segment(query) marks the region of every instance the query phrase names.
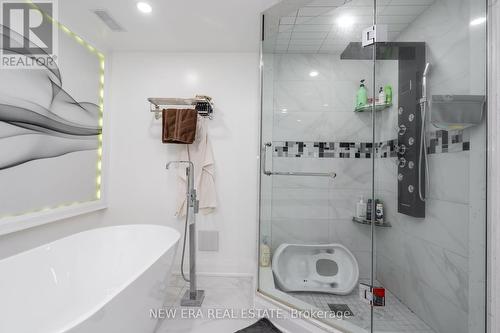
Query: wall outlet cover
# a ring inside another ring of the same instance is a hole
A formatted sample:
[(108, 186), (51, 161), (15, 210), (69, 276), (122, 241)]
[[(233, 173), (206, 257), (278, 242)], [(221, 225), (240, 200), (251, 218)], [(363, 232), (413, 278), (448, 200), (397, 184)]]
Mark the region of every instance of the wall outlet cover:
[(219, 232), (214, 230), (201, 230), (199, 231), (198, 232), (198, 249), (199, 251), (203, 251), (218, 252), (219, 250)]

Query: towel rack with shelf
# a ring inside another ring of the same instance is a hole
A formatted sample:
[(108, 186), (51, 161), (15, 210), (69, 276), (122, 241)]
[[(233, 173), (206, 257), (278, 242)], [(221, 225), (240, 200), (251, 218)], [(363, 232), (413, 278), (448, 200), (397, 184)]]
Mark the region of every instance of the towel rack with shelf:
[(199, 115), (213, 119), (213, 115), (214, 107), (213, 101), (211, 97), (204, 95), (197, 95), (193, 98), (147, 98), (150, 103), (150, 111), (155, 113), (155, 118), (160, 120), (162, 110), (169, 108), (177, 107), (188, 108), (192, 109), (193, 108), (197, 110)]

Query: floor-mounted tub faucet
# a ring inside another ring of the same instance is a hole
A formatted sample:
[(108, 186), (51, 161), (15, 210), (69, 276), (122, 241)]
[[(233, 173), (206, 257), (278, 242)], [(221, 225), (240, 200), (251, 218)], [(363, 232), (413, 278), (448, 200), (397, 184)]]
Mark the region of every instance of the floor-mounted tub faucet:
[[(184, 280), (190, 283), (190, 287), (181, 299), (181, 306), (201, 306), (204, 298), (204, 290), (197, 290), (196, 281), (196, 226), (196, 215), (199, 210), (199, 203), (194, 185), (194, 164), (190, 161), (171, 161), (166, 164), (166, 169), (169, 169), (172, 164), (187, 164), (186, 169), (187, 186), (186, 187), (186, 211), (185, 228), (183, 245), (181, 263), (181, 274)], [(189, 279), (186, 278), (184, 272), (184, 263), (186, 240), (188, 229), (189, 224), (189, 264), (190, 268), (189, 273)]]

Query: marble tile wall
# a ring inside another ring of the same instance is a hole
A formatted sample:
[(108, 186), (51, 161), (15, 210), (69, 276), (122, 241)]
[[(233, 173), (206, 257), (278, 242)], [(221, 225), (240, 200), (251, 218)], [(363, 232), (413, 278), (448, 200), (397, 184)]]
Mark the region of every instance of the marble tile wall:
[[(463, 135), (470, 143), (469, 150), (461, 151), (450, 150), (447, 154), (429, 154), (430, 190), (426, 204), (426, 219), (416, 219), (397, 213), (397, 179), (393, 176), (398, 173), (395, 159), (378, 159), (376, 163), (376, 195), (385, 202), (385, 214), (393, 227), (388, 229), (376, 229), (376, 255), (377, 259), (376, 278), (431, 327), (438, 333), (449, 333), (484, 332), (485, 297), (484, 293), (485, 273), (485, 197), (486, 193), (485, 124), (479, 126), (464, 130)], [(469, 21), (481, 14), (481, 8), (476, 8), (477, 2), (466, 0), (457, 1), (437, 0), (435, 4), (414, 21), (399, 37), (400, 41), (427, 41), (427, 54), (431, 64), (430, 94), (484, 94), (485, 73), (481, 56), (481, 43), (472, 42), (471, 39), (484, 37), (468, 25)], [(388, 114), (379, 113), (377, 123), (389, 130), (397, 126), (397, 119)], [(428, 129), (433, 132), (437, 130), (430, 125)], [(381, 137), (389, 135), (382, 130)], [(436, 133), (428, 133), (430, 139)], [(473, 43), (476, 50), (471, 50)], [(446, 16), (450, 19), (442, 20)]]

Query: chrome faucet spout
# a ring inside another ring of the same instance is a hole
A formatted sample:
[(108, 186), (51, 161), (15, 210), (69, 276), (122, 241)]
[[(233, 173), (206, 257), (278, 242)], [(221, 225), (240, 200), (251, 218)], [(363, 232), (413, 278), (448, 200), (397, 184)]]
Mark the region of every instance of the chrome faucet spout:
[(187, 202), (189, 207), (195, 207), (195, 213), (197, 213), (197, 206), (196, 191), (194, 188), (194, 166), (193, 162), (189, 161), (171, 161), (166, 164), (166, 169), (169, 169), (171, 165), (178, 164), (187, 164), (186, 170), (187, 184), (186, 194), (187, 198)]

